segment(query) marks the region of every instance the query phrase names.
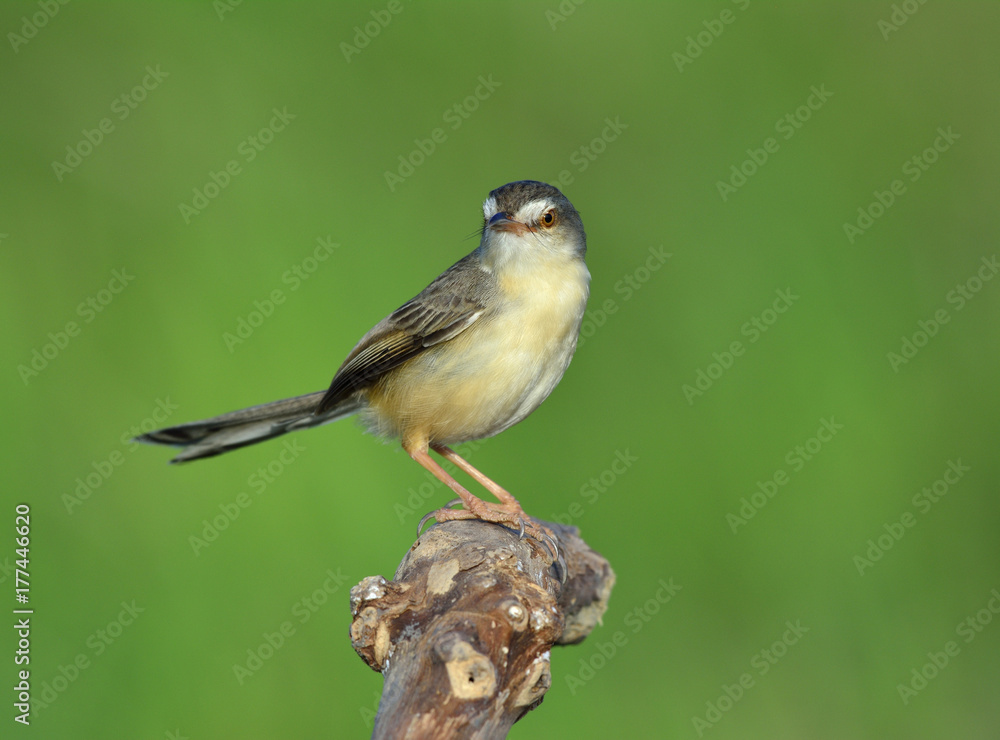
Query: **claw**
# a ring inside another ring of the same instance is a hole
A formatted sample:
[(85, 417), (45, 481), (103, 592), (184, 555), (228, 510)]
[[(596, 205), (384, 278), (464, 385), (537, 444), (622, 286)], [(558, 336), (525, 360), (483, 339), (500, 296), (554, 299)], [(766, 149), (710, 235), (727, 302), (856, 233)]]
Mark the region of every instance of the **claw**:
[[(426, 522), (433, 518), (436, 512), (441, 509), (437, 509), (427, 513), (421, 519), (418, 524), (417, 535), (419, 537)], [(461, 502), (461, 498), (457, 498), (450, 501), (441, 508), (447, 509)]]
[(417, 536), (420, 537), (423, 528), (427, 521), (428, 521), (434, 517), (435, 511), (431, 511), (424, 515), (418, 523)]
[[(561, 555), (555, 536), (547, 529), (538, 524), (525, 515), (522, 510), (521, 515), (516, 518), (519, 526), (519, 540), (523, 540), (530, 526), (530, 537), (547, 548), (552, 558), (552, 564), (557, 570), (560, 582), (565, 583), (569, 577), (565, 559)], [(450, 501), (441, 508), (427, 513), (420, 519), (417, 529), (417, 536), (419, 537), (426, 523), (438, 513), (449, 509), (455, 505), (462, 503), (462, 499), (457, 498)], [(480, 517), (464, 510), (465, 518), (475, 519)], [(494, 520), (501, 524), (512, 523), (510, 519)]]
[(559, 579), (561, 584), (565, 584), (568, 579), (568, 568), (566, 562), (564, 558), (560, 558), (555, 564), (558, 568), (560, 575)]
[(565, 560), (561, 555), (556, 539), (547, 529), (542, 529), (540, 542), (546, 546), (552, 556), (552, 565), (556, 568), (559, 575), (560, 583), (566, 583), (568, 576), (568, 572)]
[(559, 560), (559, 551), (558, 546), (554, 538), (547, 532), (543, 531), (543, 537), (551, 552), (553, 557), (553, 561), (555, 562)]

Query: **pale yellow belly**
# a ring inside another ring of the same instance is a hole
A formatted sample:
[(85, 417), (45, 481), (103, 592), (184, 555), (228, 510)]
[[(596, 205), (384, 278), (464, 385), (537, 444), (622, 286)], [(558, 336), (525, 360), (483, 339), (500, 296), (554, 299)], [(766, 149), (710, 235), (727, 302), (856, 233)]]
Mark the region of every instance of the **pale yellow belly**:
[(369, 392), (369, 407), (363, 417), (374, 433), (402, 437), (404, 445), (449, 444), (495, 435), (526, 417), (550, 394), (561, 378), (572, 357), (588, 293), (586, 281), (562, 282), (555, 291), (544, 285), (527, 286), (507, 304), (507, 310), (481, 319), (455, 338), (431, 348), (388, 375)]

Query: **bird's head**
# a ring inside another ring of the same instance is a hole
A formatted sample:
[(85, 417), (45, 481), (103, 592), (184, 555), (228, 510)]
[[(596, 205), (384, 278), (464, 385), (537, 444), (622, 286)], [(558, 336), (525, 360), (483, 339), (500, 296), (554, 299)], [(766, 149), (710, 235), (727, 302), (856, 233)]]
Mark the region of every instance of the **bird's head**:
[(565, 257), (583, 259), (586, 251), (586, 237), (580, 215), (566, 197), (556, 187), (537, 181), (516, 181), (493, 190), (483, 204), (482, 240), (479, 249), (485, 263), (499, 266), (513, 263), (528, 265), (538, 259)]

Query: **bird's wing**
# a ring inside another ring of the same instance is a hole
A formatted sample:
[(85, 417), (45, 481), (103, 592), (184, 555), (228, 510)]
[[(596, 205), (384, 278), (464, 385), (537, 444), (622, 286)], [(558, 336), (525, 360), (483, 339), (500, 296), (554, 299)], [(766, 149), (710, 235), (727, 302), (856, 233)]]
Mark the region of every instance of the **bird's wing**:
[(482, 317), (486, 310), (490, 293), (495, 290), (495, 282), (491, 274), (481, 267), (479, 261), (470, 255), (454, 265), (432, 282), (425, 290), (402, 306), (368, 332), (351, 352), (334, 377), (329, 388), (315, 413), (323, 413), (353, 394), (370, 386), (387, 371), (397, 367), (432, 346), (452, 339)]

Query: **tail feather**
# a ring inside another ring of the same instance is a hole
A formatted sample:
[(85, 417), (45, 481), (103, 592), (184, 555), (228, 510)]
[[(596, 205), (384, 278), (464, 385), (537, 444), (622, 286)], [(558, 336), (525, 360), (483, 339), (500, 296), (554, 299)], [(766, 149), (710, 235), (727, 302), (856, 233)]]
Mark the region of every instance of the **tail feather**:
[(178, 463), (212, 456), (279, 436), (288, 432), (330, 423), (354, 414), (361, 408), (362, 402), (356, 399), (349, 399), (322, 414), (314, 414), (326, 392), (320, 391), (313, 393), (264, 404), (228, 413), (208, 419), (153, 431), (134, 438), (139, 442), (169, 445), (185, 448), (170, 462)]

